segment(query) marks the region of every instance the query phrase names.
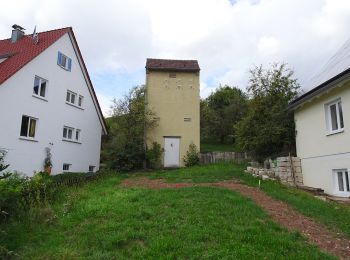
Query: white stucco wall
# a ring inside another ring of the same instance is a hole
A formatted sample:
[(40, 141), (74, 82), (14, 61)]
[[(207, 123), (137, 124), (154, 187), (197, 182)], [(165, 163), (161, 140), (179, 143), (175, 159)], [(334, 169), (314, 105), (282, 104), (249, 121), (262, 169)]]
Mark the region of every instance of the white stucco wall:
[[(31, 177), (34, 171), (43, 171), (43, 163), (45, 156), (45, 147), (51, 147), (53, 166), (52, 172), (56, 174), (62, 172), (63, 163), (71, 164), (70, 172), (87, 172), (89, 165), (96, 166), (95, 171), (99, 168), (100, 151), (102, 127), (95, 107), (68, 33), (67, 33), (46, 50), (25, 66), (0, 86), (0, 113), (1, 117), (0, 136), (0, 148), (6, 148), (8, 153), (5, 159), (10, 165), (10, 170), (17, 170)], [(36, 130), (35, 142), (20, 139), (20, 133), (22, 114), (38, 118)], [(35, 75), (48, 80), (47, 91), (47, 102), (32, 96), (34, 79)], [(62, 139), (64, 125), (81, 129), (81, 144), (64, 141)], [(67, 89), (84, 96), (83, 110), (65, 103)], [(59, 50), (72, 59), (72, 68), (70, 73), (57, 65), (57, 56)]]
[[(333, 170), (340, 169), (346, 169), (350, 170), (350, 80), (335, 88), (328, 93), (324, 94), (299, 108), (295, 112), (295, 119), (297, 135), (296, 137), (297, 155), (302, 158), (302, 168), (304, 180), (304, 185), (324, 189), (326, 193), (330, 194), (339, 195), (336, 191), (336, 180), (333, 175)], [(328, 134), (325, 110), (325, 104), (333, 101), (341, 97), (344, 122), (344, 131), (340, 133), (330, 135)]]

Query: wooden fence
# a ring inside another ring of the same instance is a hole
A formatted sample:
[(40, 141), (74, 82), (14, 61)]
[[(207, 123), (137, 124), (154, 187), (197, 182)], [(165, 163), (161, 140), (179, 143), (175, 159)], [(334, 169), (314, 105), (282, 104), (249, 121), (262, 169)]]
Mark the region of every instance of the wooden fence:
[(230, 161), (241, 162), (245, 160), (249, 159), (246, 153), (238, 152), (210, 152), (206, 153), (200, 153), (200, 163), (203, 164), (210, 164), (222, 161)]

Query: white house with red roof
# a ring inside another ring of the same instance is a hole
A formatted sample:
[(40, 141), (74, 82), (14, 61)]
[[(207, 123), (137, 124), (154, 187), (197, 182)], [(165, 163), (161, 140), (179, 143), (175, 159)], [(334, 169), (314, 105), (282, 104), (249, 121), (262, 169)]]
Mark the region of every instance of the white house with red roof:
[(315, 76), (307, 86), (311, 90), (296, 99), (291, 103), (289, 108), (294, 110), (294, 114), (296, 127), (296, 137), (297, 155), (302, 159), (302, 168), (304, 185), (323, 189), (326, 193), (337, 196), (346, 197), (350, 197), (350, 117), (350, 38), (328, 62), (321, 71), (320, 73)]
[(18, 171), (30, 176), (36, 172), (43, 171), (47, 148), (51, 150), (52, 160), (52, 174), (66, 172), (90, 172), (99, 170), (101, 135), (107, 133), (105, 122), (95, 92), (76, 40), (72, 28), (64, 28), (26, 36), (20, 26), (14, 26), (11, 38), (0, 41), (0, 148), (7, 151), (5, 162), (10, 164), (9, 170)]

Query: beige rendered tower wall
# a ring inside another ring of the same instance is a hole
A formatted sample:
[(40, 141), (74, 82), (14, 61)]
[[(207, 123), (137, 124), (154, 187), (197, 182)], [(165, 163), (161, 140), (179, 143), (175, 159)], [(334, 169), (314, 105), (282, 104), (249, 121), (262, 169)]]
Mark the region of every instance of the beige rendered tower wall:
[(164, 167), (181, 167), (185, 165), (183, 159), (191, 143), (194, 143), (200, 150), (200, 85), (199, 76), (200, 69), (197, 60), (177, 60), (147, 59), (146, 68), (146, 94), (148, 106), (156, 115), (158, 122), (158, 126), (153, 129), (146, 132), (147, 144), (150, 148), (153, 142), (159, 143), (164, 150), (162, 157), (162, 162)]

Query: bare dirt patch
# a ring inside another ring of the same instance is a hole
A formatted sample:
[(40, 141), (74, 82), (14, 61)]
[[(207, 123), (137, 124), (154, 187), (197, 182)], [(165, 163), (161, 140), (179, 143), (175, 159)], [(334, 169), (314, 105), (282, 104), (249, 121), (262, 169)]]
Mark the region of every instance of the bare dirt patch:
[(324, 226), (305, 216), (295, 210), (287, 204), (281, 201), (276, 200), (265, 194), (264, 192), (257, 188), (247, 186), (237, 181), (232, 180), (213, 183), (167, 183), (162, 179), (157, 179), (153, 180), (143, 177), (141, 178), (130, 178), (123, 181), (121, 186), (126, 187), (142, 187), (151, 189), (180, 188), (198, 186), (204, 186), (221, 187), (236, 191), (237, 191), (242, 195), (251, 199), (268, 213), (272, 219), (286, 228), (291, 231), (297, 231), (304, 235), (310, 242), (320, 247), (321, 249), (326, 251), (343, 259), (350, 259), (350, 240), (343, 236), (342, 234), (333, 232), (329, 230)]

